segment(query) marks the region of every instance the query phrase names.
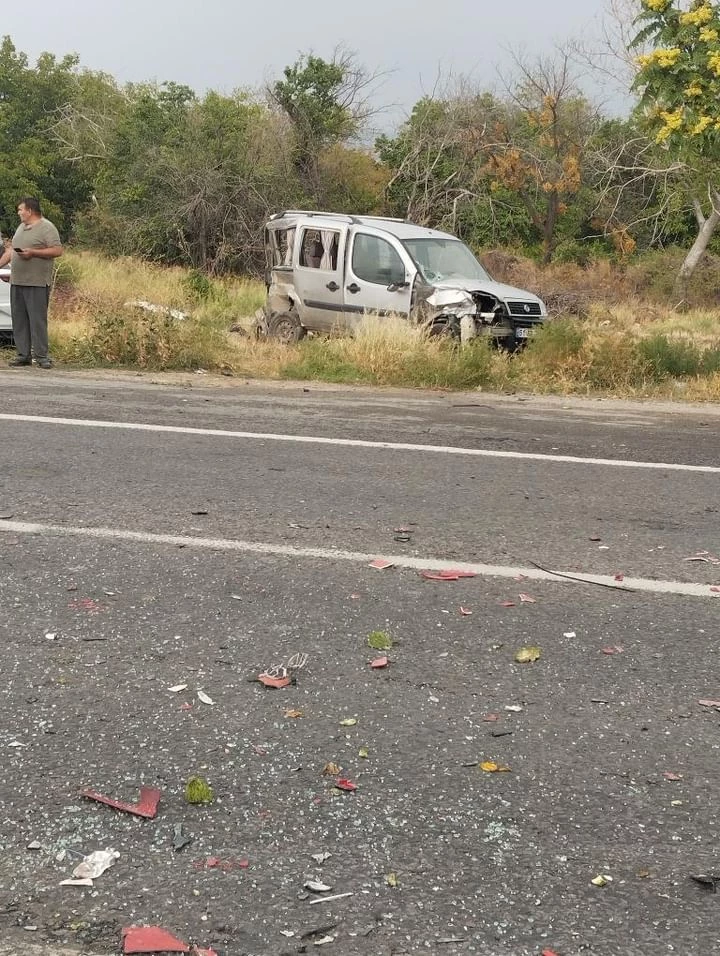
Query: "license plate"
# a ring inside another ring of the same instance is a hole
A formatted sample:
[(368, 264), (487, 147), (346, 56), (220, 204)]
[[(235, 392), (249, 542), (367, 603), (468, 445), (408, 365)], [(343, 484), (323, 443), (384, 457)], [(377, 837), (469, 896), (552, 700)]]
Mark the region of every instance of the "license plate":
[(520, 327), (515, 329), (515, 334), (516, 338), (521, 339), (526, 339), (530, 337), (534, 334), (535, 328)]

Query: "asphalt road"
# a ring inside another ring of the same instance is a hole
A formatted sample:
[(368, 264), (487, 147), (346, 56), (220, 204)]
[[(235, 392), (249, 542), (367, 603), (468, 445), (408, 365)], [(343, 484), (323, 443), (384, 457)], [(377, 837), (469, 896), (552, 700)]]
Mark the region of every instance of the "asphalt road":
[[(720, 701), (717, 654), (720, 409), (643, 404), (240, 384), (195, 376), (153, 381), (150, 377), (49, 374), (32, 369), (0, 374), (0, 539), (3, 708), (0, 712), (0, 954), (18, 956), (118, 953), (124, 925), (157, 925), (226, 956), (274, 956), (316, 951), (356, 956), (414, 953), (557, 956), (720, 952), (719, 895), (690, 877), (720, 873), (718, 854), (718, 709), (698, 701)], [(132, 801), (144, 784), (163, 790), (157, 818), (141, 820), (80, 798), (83, 786)], [(85, 853), (113, 847), (121, 857), (91, 888), (60, 886)], [(301, 651), (309, 656), (293, 687), (266, 691), (253, 677)], [(205, 808), (186, 805), (183, 785), (195, 773), (212, 783), (216, 800)], [(372, 671), (368, 635), (377, 630), (393, 636), (389, 667)], [(463, 565), (476, 575), (455, 581), (425, 580), (418, 571)], [(181, 822), (194, 841), (179, 853), (172, 850), (174, 827)], [(537, 565), (568, 575), (599, 575), (595, 585), (539, 573)], [(538, 646), (539, 660), (516, 664), (517, 650)], [(355, 793), (333, 787), (337, 775), (358, 784)], [(323, 895), (303, 888), (308, 879), (333, 887)], [(367, 566), (381, 556), (395, 565), (383, 571)], [(483, 771), (484, 760), (510, 770)]]

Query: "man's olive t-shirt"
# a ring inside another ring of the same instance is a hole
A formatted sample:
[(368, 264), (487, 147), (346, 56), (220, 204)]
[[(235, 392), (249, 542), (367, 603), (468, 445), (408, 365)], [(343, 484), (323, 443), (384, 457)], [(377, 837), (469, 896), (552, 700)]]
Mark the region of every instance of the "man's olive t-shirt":
[[(11, 262), (11, 284), (17, 285), (41, 287), (51, 285), (52, 281), (54, 264), (53, 259), (36, 257), (26, 260), (21, 259), (18, 255), (13, 255)], [(27, 225), (21, 223), (15, 233), (12, 243), (13, 249), (44, 249), (61, 245), (59, 234), (54, 224), (44, 217), (32, 224)]]

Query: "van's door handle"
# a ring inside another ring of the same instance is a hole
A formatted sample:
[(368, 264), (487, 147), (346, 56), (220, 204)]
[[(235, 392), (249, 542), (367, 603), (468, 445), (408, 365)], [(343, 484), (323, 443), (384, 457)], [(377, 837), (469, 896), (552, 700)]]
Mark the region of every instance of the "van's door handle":
[(346, 287), (349, 292), (353, 294), (357, 294), (361, 291), (361, 287), (355, 283), (353, 283)]
[(329, 291), (334, 292), (338, 291), (341, 287), (334, 281), (330, 281), (326, 286), (326, 287)]

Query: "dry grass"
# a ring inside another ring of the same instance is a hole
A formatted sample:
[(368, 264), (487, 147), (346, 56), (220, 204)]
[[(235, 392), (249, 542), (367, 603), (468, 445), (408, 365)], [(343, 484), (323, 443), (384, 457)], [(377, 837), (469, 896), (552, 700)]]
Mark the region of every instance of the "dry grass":
[[(365, 318), (354, 336), (310, 337), (292, 348), (229, 331), (237, 323), (249, 328), (250, 318), (264, 299), (264, 285), (254, 281), (209, 279), (180, 269), (166, 269), (133, 260), (108, 260), (90, 253), (66, 255), (53, 297), (51, 332), (53, 352), (59, 361), (83, 367), (111, 366), (151, 369), (221, 371), (235, 376), (454, 389), (522, 390), (566, 394), (609, 394), (625, 397), (666, 397), (705, 401), (720, 400), (720, 317), (716, 310), (698, 308), (679, 314), (649, 298), (618, 298), (617, 289), (624, 284), (608, 263), (597, 264), (593, 271), (566, 264), (542, 274), (545, 282), (565, 281), (565, 295), (593, 292), (584, 299), (583, 316), (551, 320), (523, 352), (511, 356), (482, 340), (462, 349), (434, 337), (398, 318)], [(125, 302), (140, 299), (191, 313), (184, 322), (126, 307)], [(515, 274), (498, 276), (534, 288), (539, 287), (528, 260), (514, 261)], [(613, 290), (601, 299), (601, 288)]]

